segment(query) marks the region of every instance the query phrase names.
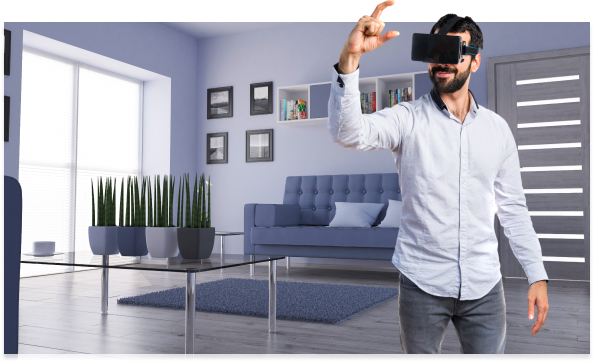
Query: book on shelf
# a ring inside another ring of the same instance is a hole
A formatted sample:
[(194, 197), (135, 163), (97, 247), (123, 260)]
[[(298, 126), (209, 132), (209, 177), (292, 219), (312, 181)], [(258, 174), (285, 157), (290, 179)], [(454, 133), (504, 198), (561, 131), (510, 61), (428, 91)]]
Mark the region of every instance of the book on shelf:
[(287, 121), (294, 120), (307, 119), (307, 102), (301, 99), (295, 100), (291, 100), (281, 99), (281, 121)]
[(298, 99), (296, 102), (298, 108), (298, 112), (299, 119), (307, 119), (307, 106), (306, 101), (302, 100), (303, 99)]
[(376, 112), (376, 92), (371, 92), (369, 93), (360, 93), (361, 108), (362, 114), (370, 114)]
[(413, 100), (412, 93), (412, 87), (405, 87), (392, 90), (388, 90), (388, 95), (389, 107), (392, 107), (400, 103), (405, 102), (409, 102)]

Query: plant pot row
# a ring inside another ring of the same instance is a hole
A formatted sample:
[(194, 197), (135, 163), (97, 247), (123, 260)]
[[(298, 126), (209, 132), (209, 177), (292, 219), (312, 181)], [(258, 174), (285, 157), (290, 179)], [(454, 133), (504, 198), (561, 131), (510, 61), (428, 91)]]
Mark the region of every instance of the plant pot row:
[(215, 227), (203, 228), (152, 227), (130, 227), (108, 226), (90, 226), (88, 231), (91, 250), (96, 255), (109, 255), (120, 254), (124, 256), (144, 256), (148, 254), (155, 258), (168, 258), (175, 257), (179, 254), (185, 259), (202, 259), (209, 258), (214, 247)]

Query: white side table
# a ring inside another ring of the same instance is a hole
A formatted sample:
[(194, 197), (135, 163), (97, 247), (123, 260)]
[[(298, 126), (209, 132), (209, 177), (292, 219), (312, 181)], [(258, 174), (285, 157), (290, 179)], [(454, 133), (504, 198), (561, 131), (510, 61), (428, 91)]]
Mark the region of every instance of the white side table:
[(221, 237), (221, 255), (223, 258), (224, 252), (224, 242), (225, 236), (242, 235), (244, 235), (244, 232), (237, 232), (219, 231), (215, 231), (215, 235)]
[[(215, 231), (215, 236), (220, 236), (221, 238), (221, 259), (225, 258), (224, 257), (224, 242), (225, 236), (242, 235), (244, 235), (244, 232), (237, 232), (219, 231)], [(286, 261), (286, 268), (289, 269), (290, 267), (290, 259), (287, 255), (287, 257), (285, 257)], [(250, 264), (250, 275), (253, 276), (254, 274), (254, 264)], [(252, 260), (253, 262), (254, 256), (250, 256), (250, 260)]]

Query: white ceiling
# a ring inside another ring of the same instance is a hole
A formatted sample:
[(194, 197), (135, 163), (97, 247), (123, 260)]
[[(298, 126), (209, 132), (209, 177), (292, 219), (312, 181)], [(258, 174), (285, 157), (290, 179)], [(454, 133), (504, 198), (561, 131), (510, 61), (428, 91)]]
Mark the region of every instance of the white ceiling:
[(228, 22), (224, 23), (218, 22), (164, 22), (164, 23), (197, 39), (201, 39), (206, 38), (233, 34), (268, 28), (276, 27), (285, 24), (280, 22)]

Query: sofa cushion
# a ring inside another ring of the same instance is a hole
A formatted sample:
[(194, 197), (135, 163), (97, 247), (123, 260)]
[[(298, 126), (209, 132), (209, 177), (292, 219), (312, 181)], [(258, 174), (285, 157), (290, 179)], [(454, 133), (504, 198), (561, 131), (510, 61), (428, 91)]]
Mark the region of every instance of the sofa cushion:
[(335, 216), (328, 227), (370, 227), (376, 220), (380, 212), (385, 205), (382, 203), (359, 203), (337, 202), (335, 204), (336, 208), (336, 212)]
[(375, 227), (367, 228), (348, 228), (346, 227), (328, 228), (324, 226), (301, 226), (277, 227), (252, 227), (251, 234), (251, 240), (253, 244), (292, 245), (327, 246), (352, 247), (364, 247), (395, 248), (399, 228), (379, 228)]
[(255, 207), (255, 226), (267, 227), (280, 226), (295, 226), (299, 225), (300, 213), (300, 209), (298, 205), (270, 204), (257, 204)]
[(394, 200), (389, 200), (389, 205), (384, 219), (378, 227), (384, 228), (385, 227), (391, 228), (395, 227), (399, 228), (401, 225), (402, 201)]

